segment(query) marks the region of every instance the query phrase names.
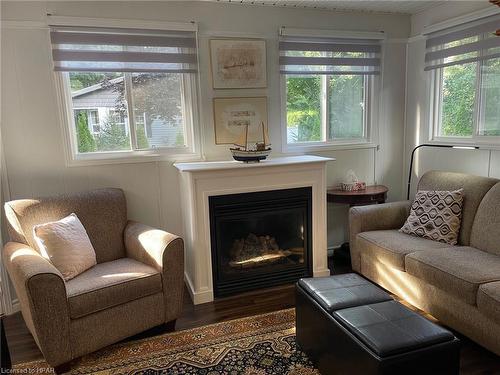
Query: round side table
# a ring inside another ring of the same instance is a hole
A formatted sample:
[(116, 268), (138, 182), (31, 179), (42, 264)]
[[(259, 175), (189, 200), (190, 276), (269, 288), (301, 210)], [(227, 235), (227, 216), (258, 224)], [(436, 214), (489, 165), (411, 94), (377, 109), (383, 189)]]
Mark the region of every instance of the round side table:
[[(365, 190), (351, 191), (345, 191), (337, 189), (333, 189), (327, 190), (327, 201), (329, 202), (341, 204), (347, 204), (351, 207), (356, 206), (379, 204), (385, 203), (387, 197), (388, 187), (381, 185), (373, 185), (371, 186), (367, 186)], [(338, 252), (335, 250), (335, 258), (350, 263), (350, 254), (349, 243), (347, 242), (342, 244)]]
[(375, 185), (371, 186), (367, 186), (365, 190), (351, 191), (344, 191), (336, 189), (327, 190), (327, 198), (328, 202), (338, 203), (343, 204), (347, 204), (351, 206), (354, 206), (376, 204), (385, 203), (387, 197), (388, 187), (381, 185)]

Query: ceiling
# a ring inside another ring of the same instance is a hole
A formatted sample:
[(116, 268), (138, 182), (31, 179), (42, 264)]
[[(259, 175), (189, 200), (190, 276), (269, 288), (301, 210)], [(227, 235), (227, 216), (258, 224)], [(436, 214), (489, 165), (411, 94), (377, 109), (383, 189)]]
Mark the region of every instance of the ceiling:
[(353, 11), (360, 12), (383, 13), (415, 14), (438, 5), (445, 3), (447, 1), (433, 1), (419, 0), (415, 1), (397, 0), (382, 1), (376, 0), (352, 0), (348, 1), (334, 0), (204, 0), (213, 2), (262, 6), (272, 6), (292, 8), (304, 8), (321, 9), (337, 11)]

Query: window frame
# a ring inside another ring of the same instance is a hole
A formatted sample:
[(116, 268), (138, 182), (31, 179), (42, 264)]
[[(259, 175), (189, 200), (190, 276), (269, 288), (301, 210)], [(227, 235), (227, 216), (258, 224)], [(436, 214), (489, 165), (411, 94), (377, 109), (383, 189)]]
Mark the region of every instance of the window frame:
[[(287, 98), (286, 81), (289, 75), (280, 74), (281, 119), (282, 147), (282, 153), (293, 153), (313, 151), (321, 151), (351, 149), (374, 148), (378, 148), (378, 142), (379, 106), (381, 105), (380, 94), (380, 84), (383, 74), (383, 59), (382, 57), (381, 71), (379, 75), (365, 75), (364, 83), (365, 109), (363, 114), (366, 137), (362, 138), (343, 139), (335, 140), (328, 139), (329, 135), (328, 123), (329, 109), (327, 88), (321, 93), (322, 97), (322, 111), (321, 118), (322, 136), (324, 132), (324, 141), (288, 143), (287, 134)], [(327, 75), (327, 81), (330, 75)]]
[[(161, 147), (145, 150), (138, 149), (134, 150), (85, 153), (78, 153), (70, 86), (68, 73), (52, 71), (58, 111), (57, 115), (61, 128), (66, 166), (71, 167), (112, 164), (135, 163), (158, 161), (198, 161), (203, 160), (203, 154), (201, 138), (200, 117), (201, 100), (200, 89), (200, 68), (196, 74), (182, 74), (181, 86), (184, 94), (181, 98), (183, 107), (186, 147), (181, 148)], [(49, 15), (47, 19), (47, 26), (63, 26), (124, 28), (155, 29), (161, 30), (198, 31), (198, 25), (193, 22), (188, 23), (182, 22), (149, 21), (132, 19), (94, 18), (58, 16)], [(197, 51), (199, 51), (198, 38), (196, 38)], [(49, 49), (51, 48), (49, 40)]]
[[(443, 91), (443, 80), (444, 68), (434, 69), (427, 73), (428, 98), (429, 96), (428, 107), (429, 134), (428, 139), (429, 143), (447, 144), (451, 144), (500, 147), (500, 136), (488, 136), (480, 135), (479, 133), (484, 117), (484, 89), (482, 85), (483, 79), (483, 66), (489, 60), (477, 60), (476, 65), (475, 100), (473, 113), (472, 134), (470, 137), (466, 136), (443, 136), (439, 134), (441, 129), (442, 123)], [(486, 35), (482, 34), (480, 40)], [(483, 49), (478, 53), (483, 54)]]
[(59, 115), (62, 126), (67, 166), (76, 166), (143, 162), (167, 160), (201, 160), (201, 146), (198, 125), (199, 109), (198, 78), (188, 74), (182, 74), (181, 87), (183, 94), (181, 98), (184, 121), (184, 135), (186, 142), (186, 147), (158, 147), (145, 150), (137, 148), (135, 133), (135, 120), (130, 123), (130, 106), (127, 102), (127, 115), (131, 140), (131, 150), (82, 153), (78, 152), (71, 93), (68, 72), (54, 72), (56, 88), (60, 111)]

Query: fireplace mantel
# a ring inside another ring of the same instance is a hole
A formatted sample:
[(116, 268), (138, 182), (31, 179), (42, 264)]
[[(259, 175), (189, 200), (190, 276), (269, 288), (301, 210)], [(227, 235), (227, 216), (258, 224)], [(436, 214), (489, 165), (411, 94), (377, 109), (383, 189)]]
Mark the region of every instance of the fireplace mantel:
[(313, 276), (326, 276), (330, 274), (327, 263), (326, 192), (326, 163), (335, 159), (308, 155), (274, 158), (257, 163), (244, 164), (240, 162), (226, 161), (183, 163), (173, 164), (179, 171), (185, 246), (185, 277), (188, 289), (195, 304), (210, 302), (214, 300), (212, 273), (210, 232), (209, 201), (210, 196), (305, 187), (312, 187), (312, 230)]
[(222, 161), (200, 162), (179, 163), (173, 164), (180, 172), (197, 172), (219, 170), (237, 169), (258, 168), (263, 168), (277, 166), (289, 166), (293, 165), (323, 162), (331, 161), (336, 159), (307, 155), (295, 156), (274, 158), (255, 163), (244, 163), (236, 161)]

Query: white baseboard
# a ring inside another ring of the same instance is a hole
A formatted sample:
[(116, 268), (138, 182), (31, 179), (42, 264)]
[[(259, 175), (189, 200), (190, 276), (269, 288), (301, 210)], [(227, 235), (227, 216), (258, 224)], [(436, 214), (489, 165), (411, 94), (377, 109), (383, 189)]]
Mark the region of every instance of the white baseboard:
[(185, 280), (188, 290), (189, 293), (194, 305), (196, 305), (214, 301), (214, 295), (213, 291), (208, 290), (196, 291), (195, 290), (190, 278), (189, 277), (186, 272), (184, 273), (185, 279)]

